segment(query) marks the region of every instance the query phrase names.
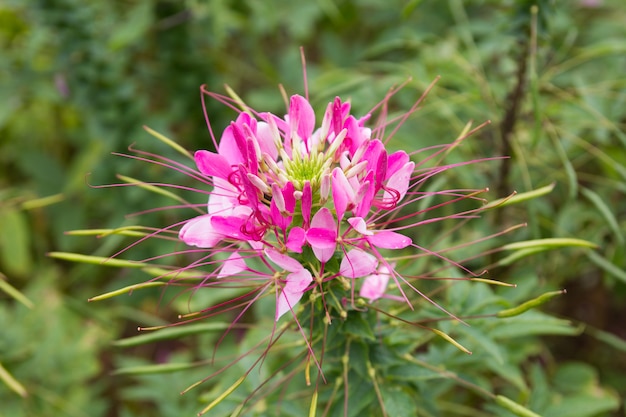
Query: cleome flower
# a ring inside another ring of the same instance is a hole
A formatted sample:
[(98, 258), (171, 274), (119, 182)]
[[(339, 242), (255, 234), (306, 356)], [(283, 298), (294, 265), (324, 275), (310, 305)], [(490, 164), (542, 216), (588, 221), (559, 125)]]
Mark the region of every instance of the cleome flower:
[[(127, 185), (139, 185), (173, 198), (181, 204), (164, 208), (194, 209), (199, 215), (163, 228), (119, 229), (140, 238), (111, 258), (153, 236), (190, 247), (134, 263), (109, 258), (105, 261), (121, 266), (143, 267), (157, 277), (151, 282), (131, 286), (96, 297), (100, 299), (149, 286), (171, 285), (190, 288), (192, 292), (205, 288), (236, 289), (219, 296), (208, 307), (190, 307), (174, 327), (228, 312), (226, 331), (212, 344), (216, 350), (232, 330), (237, 329), (236, 340), (243, 335), (240, 351), (220, 357), (215, 372), (188, 387), (183, 393), (227, 371), (250, 353), (260, 353), (257, 359), (245, 362), (246, 372), (232, 368), (236, 381), (229, 387), (217, 382), (222, 392), (198, 414), (203, 415), (218, 405), (245, 381), (254, 368), (260, 368), (271, 350), (282, 352), (278, 361), (269, 363), (267, 377), (241, 402), (239, 397), (234, 415), (266, 406), (261, 400), (270, 393), (280, 392), (280, 399), (292, 396), (300, 401), (303, 392), (312, 392), (309, 415), (314, 415), (318, 402), (325, 407), (324, 415), (348, 415), (348, 406), (377, 403), (384, 416), (387, 405), (380, 381), (403, 387), (404, 380), (385, 379), (384, 374), (406, 363), (434, 369), (407, 353), (417, 348), (423, 339), (406, 338), (400, 325), (432, 332), (465, 353), (472, 353), (444, 331), (429, 327), (428, 322), (451, 319), (466, 323), (438, 303), (430, 285), (419, 286), (419, 280), (474, 280), (508, 286), (482, 277), (462, 265), (473, 257), (455, 263), (450, 253), (515, 229), (521, 225), (472, 241), (442, 248), (446, 231), (427, 243), (418, 242), (414, 228), (441, 221), (470, 219), (490, 205), (458, 211), (439, 208), (468, 199), (485, 202), (479, 195), (487, 189), (423, 189), (427, 180), (449, 169), (500, 158), (486, 158), (448, 164), (442, 162), (447, 153), (482, 125), (471, 131), (469, 123), (458, 140), (409, 153), (402, 150), (390, 152), (386, 145), (396, 131), (417, 108), (434, 83), (408, 111), (398, 118), (387, 120), (388, 101), (399, 90), (392, 90), (371, 112), (360, 118), (351, 114), (351, 105), (337, 97), (327, 105), (319, 123), (307, 98), (299, 95), (290, 96), (285, 116), (253, 111), (233, 93), (228, 97), (200, 89), (205, 94), (240, 112), (216, 140), (207, 117), (207, 122), (213, 141), (212, 150), (197, 150), (193, 156), (197, 170), (165, 157), (131, 149), (136, 155), (121, 155), (177, 171), (201, 185), (192, 187), (159, 182), (145, 183), (120, 175)], [(271, 333), (264, 326), (259, 334), (251, 330), (243, 316), (262, 297), (274, 295), (275, 303)], [(162, 188), (170, 188), (208, 196), (208, 203), (194, 204)], [(185, 264), (153, 266), (150, 261), (183, 254)], [(535, 301), (502, 312), (499, 318), (519, 314), (534, 305)], [(303, 340), (278, 343), (284, 333), (297, 329)], [(367, 126), (375, 110), (380, 113), (380, 121), (371, 128)], [(290, 380), (303, 370), (305, 387)], [(363, 401), (364, 386), (376, 393)], [(433, 307), (445, 314), (442, 318), (427, 311)], [(313, 385), (310, 370), (317, 369), (317, 381)], [(385, 389), (388, 396), (405, 388)], [(296, 322), (285, 321), (277, 325), (285, 314)], [(440, 274), (449, 268), (457, 270), (448, 276)], [(356, 390), (348, 384), (356, 378), (359, 382)], [(165, 143), (173, 142), (147, 129)], [(191, 154), (174, 144), (175, 148), (187, 157)], [(155, 326), (139, 330), (156, 330), (168, 326)], [(330, 322), (336, 315), (342, 319), (336, 324)], [(385, 128), (394, 125), (392, 132), (385, 135)], [(405, 303), (398, 307), (386, 308), (395, 303)], [(421, 300), (428, 309), (418, 307)]]
[[(307, 291), (341, 276), (353, 280), (352, 289), (363, 285), (355, 279), (373, 275), (378, 269), (393, 277), (393, 267), (378, 253), (378, 249), (402, 249), (412, 244), (410, 237), (379, 227), (374, 221), (397, 208), (409, 189), (415, 166), (405, 151), (389, 153), (381, 139), (373, 135), (370, 128), (364, 127), (371, 115), (357, 118), (350, 113), (350, 104), (338, 98), (328, 104), (320, 125), (316, 128), (315, 112), (306, 98), (294, 94), (290, 99), (287, 115), (282, 118), (270, 113), (242, 112), (224, 131), (215, 151), (199, 150), (194, 156), (197, 169), (214, 185), (208, 200), (207, 213), (188, 220), (179, 231), (179, 238), (188, 245), (210, 249), (224, 244), (237, 247), (222, 265), (217, 278), (232, 276), (247, 269), (246, 262), (259, 257), (265, 264), (270, 261), (279, 267), (273, 276), (276, 287), (276, 320), (289, 311), (293, 312), (297, 303)], [(335, 256), (341, 259), (338, 271), (327, 271), (326, 264)], [(313, 252), (313, 257), (304, 256), (306, 251)]]

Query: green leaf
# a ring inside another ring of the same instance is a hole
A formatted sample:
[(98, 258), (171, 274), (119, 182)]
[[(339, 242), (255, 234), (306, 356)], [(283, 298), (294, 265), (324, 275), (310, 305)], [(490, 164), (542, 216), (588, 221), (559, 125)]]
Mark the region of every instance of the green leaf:
[(381, 395), (383, 399), (385, 409), (387, 416), (413, 416), (417, 415), (416, 393), (409, 394), (407, 391), (397, 386), (381, 383), (380, 386)]
[(561, 290), (559, 291), (554, 291), (545, 293), (531, 300), (527, 301), (523, 303), (518, 306), (508, 309), (500, 311), (496, 313), (496, 317), (500, 318), (511, 317), (519, 315), (529, 310), (537, 307), (545, 303), (551, 299), (557, 296), (564, 294), (566, 290)]
[(113, 342), (113, 345), (117, 347), (129, 347), (147, 344), (165, 340), (177, 339), (193, 335), (226, 330), (234, 325), (224, 322), (210, 322), (212, 323), (190, 324), (183, 324), (179, 326), (166, 327), (144, 334), (123, 339)]
[(385, 374), (388, 378), (403, 381), (413, 381), (437, 379), (444, 378), (441, 374), (433, 370), (428, 369), (413, 363), (404, 363), (389, 367), (385, 372)]
[(135, 375), (158, 374), (177, 372), (192, 369), (198, 366), (198, 364), (190, 363), (165, 363), (167, 364), (146, 365), (140, 366), (126, 367), (117, 369), (112, 372), (113, 375)]
[(585, 329), (585, 332), (596, 338), (598, 340), (613, 348), (622, 352), (626, 353), (626, 340), (623, 339), (613, 334), (587, 325)]
[(557, 404), (549, 406), (543, 413), (543, 417), (590, 417), (597, 416), (603, 413), (617, 410), (620, 405), (619, 399), (614, 395), (610, 394), (605, 390), (600, 390), (594, 394), (587, 393), (573, 396), (569, 396), (565, 398)]
[(620, 245), (624, 245), (624, 236), (613, 211), (606, 203), (602, 197), (590, 189), (581, 187), (580, 191), (596, 208), (600, 213), (607, 223), (620, 244)]
[(495, 398), (497, 404), (501, 405), (501, 406), (510, 411), (516, 415), (522, 417), (543, 417), (521, 405), (502, 395), (497, 395)]
[(9, 284), (6, 280), (6, 276), (0, 272), (0, 291), (4, 292), (25, 306), (30, 309), (34, 308), (34, 304), (24, 295), (19, 291)]
[(598, 248), (597, 245), (591, 242), (585, 240), (573, 238), (548, 238), (544, 239), (539, 239), (517, 242), (507, 244), (502, 246), (502, 250), (526, 250), (531, 249), (550, 250), (559, 248), (570, 247)]
[[(497, 363), (504, 364), (505, 358), (504, 353), (501, 346), (494, 341), (489, 335), (481, 331), (478, 327), (458, 326), (456, 331), (472, 341), (472, 346), (477, 346), (480, 351), (490, 357)], [(468, 341), (463, 343), (469, 345)]]
[(165, 286), (169, 283), (158, 281), (151, 281), (132, 285), (124, 287), (120, 289), (105, 293), (88, 299), (89, 302), (95, 301), (99, 301), (117, 296), (131, 293), (137, 290), (154, 287)]
[(595, 264), (606, 272), (625, 283), (626, 283), (626, 271), (620, 268), (601, 255), (594, 251), (587, 251), (586, 254), (589, 259)]
[(24, 213), (11, 207), (0, 207), (0, 263), (7, 269), (4, 271), (11, 275), (24, 276), (28, 275), (33, 265), (30, 250), (30, 231)]
[(117, 22), (118, 24), (112, 27), (112, 31), (108, 46), (113, 51), (128, 47), (131, 44), (139, 41), (145, 36), (151, 25), (153, 15), (151, 2), (138, 2), (133, 9), (129, 10), (124, 19)]
[(350, 312), (348, 316), (343, 325), (343, 328), (347, 334), (349, 334), (359, 339), (364, 340), (375, 340), (375, 336), (370, 323), (366, 319), (366, 314), (359, 312)]
[(546, 186), (530, 191), (517, 194), (511, 197), (503, 198), (489, 202), (489, 203), (483, 206), (483, 209), (499, 208), (528, 201), (548, 194), (554, 189), (556, 183), (553, 183)]
[(350, 349), (348, 355), (348, 360), (349, 368), (358, 374), (363, 378), (367, 378), (368, 374), (367, 374), (369, 358), (369, 350), (368, 345), (359, 341), (352, 341), (350, 344)]
[(19, 395), (24, 398), (27, 397), (28, 393), (22, 384), (13, 377), (4, 367), (0, 362), (0, 379), (13, 391)]
[(577, 362), (571, 362), (563, 365), (559, 367), (554, 378), (554, 385), (559, 391), (564, 393), (583, 392), (592, 389), (597, 383), (597, 374), (591, 366)]
[(86, 255), (66, 252), (51, 252), (47, 255), (53, 258), (76, 262), (92, 264), (104, 266), (114, 267), (137, 268), (143, 268), (149, 265), (149, 264), (143, 262), (119, 259), (115, 258)]
[(29, 210), (36, 209), (44, 207), (55, 204), (64, 200), (65, 196), (62, 194), (56, 194), (50, 196), (34, 199), (26, 201), (21, 204), (21, 208), (25, 210)]
[(499, 339), (508, 339), (533, 335), (575, 335), (580, 334), (582, 328), (573, 327), (570, 321), (552, 317), (538, 311), (531, 310), (524, 314), (524, 315), (498, 320), (496, 325), (489, 333), (492, 338)]

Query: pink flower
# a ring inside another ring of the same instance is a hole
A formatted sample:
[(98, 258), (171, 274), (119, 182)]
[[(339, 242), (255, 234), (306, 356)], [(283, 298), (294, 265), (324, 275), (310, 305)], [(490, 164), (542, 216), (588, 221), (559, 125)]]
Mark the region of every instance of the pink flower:
[[(365, 299), (374, 300), (381, 297), (390, 277), (400, 284), (391, 264), (385, 258), (387, 252), (418, 245), (400, 231), (421, 223), (391, 227), (403, 217), (396, 218), (399, 208), (422, 198), (422, 194), (409, 192), (411, 188), (433, 175), (454, 166), (438, 167), (415, 174), (416, 166), (405, 151), (388, 152), (382, 137), (376, 136), (384, 130), (364, 127), (371, 115), (357, 118), (350, 114), (350, 104), (336, 98), (327, 106), (319, 127), (309, 100), (295, 94), (290, 99), (287, 113), (283, 118), (270, 113), (243, 112), (224, 129), (219, 142), (214, 139), (216, 151), (198, 150), (194, 157), (199, 173), (213, 188), (209, 195), (206, 214), (189, 219), (180, 230), (179, 237), (186, 244), (218, 253), (223, 248), (232, 253), (210, 278), (260, 282), (263, 292), (274, 287), (276, 294), (276, 320), (295, 308), (306, 292), (315, 288), (324, 293), (338, 276), (346, 277)], [(249, 264), (256, 258), (267, 270), (252, 270)], [(229, 98), (208, 93), (230, 105)]]
[(384, 296), (391, 274), (390, 269), (385, 265), (381, 265), (376, 272), (366, 277), (361, 287), (359, 295), (364, 298), (368, 299), (370, 303)]
[(271, 261), (282, 268), (289, 273), (285, 279), (285, 283), (280, 292), (277, 298), (276, 321), (287, 311), (293, 311), (294, 306), (300, 301), (305, 291), (312, 281), (312, 274), (307, 270), (297, 261), (272, 249), (266, 249), (265, 253)]
[[(232, 99), (201, 90), (234, 109), (243, 108), (232, 122), (224, 128), (218, 142), (208, 122), (213, 142), (212, 150), (197, 150), (194, 155), (195, 169), (165, 158), (139, 151), (131, 157), (175, 169), (201, 184), (196, 188), (160, 183), (150, 184), (198, 192), (206, 197), (197, 205), (180, 198), (181, 207), (195, 210), (195, 216), (164, 229), (151, 229), (135, 244), (152, 237), (179, 240), (189, 247), (171, 254), (190, 260), (185, 267), (171, 270), (152, 267), (150, 271), (165, 271), (157, 279), (170, 279), (173, 285), (189, 286), (193, 290), (227, 288), (230, 297), (179, 317), (191, 321), (227, 313), (232, 324), (217, 342), (216, 347), (254, 305), (256, 319), (263, 313), (265, 304), (256, 302), (265, 297), (272, 303), (274, 327), (260, 343), (245, 348), (249, 352), (263, 352), (246, 373), (256, 367), (285, 332), (295, 329), (300, 332), (308, 349), (305, 368), (308, 384), (311, 364), (315, 364), (320, 378), (324, 379), (323, 365), (340, 366), (339, 372), (344, 375), (344, 413), (348, 403), (348, 375), (354, 374), (336, 355), (348, 355), (352, 339), (359, 343), (360, 334), (376, 343), (372, 335), (394, 318), (411, 324), (392, 310), (384, 311), (385, 303), (404, 303), (412, 310), (414, 297), (407, 296), (407, 289), (456, 319), (420, 288), (416, 280), (441, 276), (439, 272), (450, 265), (477, 276), (447, 257), (447, 250), (429, 247), (417, 233), (406, 232), (425, 224), (442, 220), (471, 218), (480, 208), (461, 213), (433, 215), (433, 211), (455, 201), (474, 198), (481, 190), (447, 190), (425, 191), (423, 185), (431, 177), (454, 167), (479, 161), (444, 165), (439, 158), (458, 143), (434, 146), (422, 153), (392, 152), (386, 146), (396, 127), (386, 136), (384, 131), (391, 123), (401, 125), (417, 107), (418, 102), (403, 116), (389, 122), (385, 120), (388, 101), (395, 91), (391, 92), (379, 105), (382, 121), (372, 128), (367, 127), (371, 113), (358, 118), (351, 114), (351, 105), (337, 97), (327, 105), (319, 125), (307, 97), (291, 95), (285, 116), (251, 110), (237, 97)], [(434, 272), (415, 271), (421, 264), (409, 265), (421, 256), (432, 256), (448, 263)], [(299, 367), (290, 361), (279, 370), (288, 380)], [(342, 320), (358, 319), (328, 332), (328, 325), (338, 317)], [(237, 353), (234, 361), (212, 375), (217, 375), (247, 355)], [(340, 332), (352, 327), (353, 332), (348, 339)], [(225, 392), (230, 393), (244, 380), (244, 376)], [(276, 324), (284, 316), (296, 322)], [(438, 201), (430, 206), (421, 203), (435, 197)], [(316, 356), (319, 345), (327, 355)], [(376, 313), (384, 320), (369, 320)], [(367, 318), (359, 317), (365, 309)], [(205, 410), (215, 406), (215, 400)]]

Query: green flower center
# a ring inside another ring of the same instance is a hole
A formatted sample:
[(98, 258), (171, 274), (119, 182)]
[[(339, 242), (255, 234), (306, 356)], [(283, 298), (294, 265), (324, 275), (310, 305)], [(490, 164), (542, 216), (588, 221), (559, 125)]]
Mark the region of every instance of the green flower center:
[(325, 158), (324, 154), (318, 153), (313, 153), (312, 155), (303, 157), (294, 151), (291, 160), (283, 160), (286, 176), (294, 185), (297, 190), (302, 190), (306, 181), (310, 182), (312, 190), (315, 191), (319, 188), (322, 176), (328, 167), (327, 159)]

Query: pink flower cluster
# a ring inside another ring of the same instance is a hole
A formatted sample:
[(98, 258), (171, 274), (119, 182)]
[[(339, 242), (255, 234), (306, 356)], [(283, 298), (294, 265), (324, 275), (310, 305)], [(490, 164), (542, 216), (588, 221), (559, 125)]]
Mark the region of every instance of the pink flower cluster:
[[(195, 162), (200, 172), (212, 182), (213, 188), (208, 201), (208, 213), (191, 219), (184, 224), (179, 234), (180, 239), (189, 245), (201, 248), (215, 248), (229, 245), (232, 251), (216, 272), (217, 279), (234, 276), (250, 269), (245, 261), (257, 257), (275, 273), (271, 277), (276, 287), (276, 320), (294, 307), (306, 292), (340, 276), (348, 278), (352, 289), (358, 288), (361, 296), (373, 301), (384, 295), (389, 277), (393, 275), (393, 266), (380, 254), (379, 249), (402, 249), (412, 244), (411, 239), (392, 230), (381, 229), (385, 222), (376, 223), (387, 213), (394, 210), (407, 193), (415, 165), (404, 150), (389, 154), (381, 140), (372, 136), (372, 130), (364, 126), (370, 115), (358, 119), (350, 114), (350, 104), (337, 98), (327, 106), (320, 127), (316, 128), (315, 114), (309, 102), (303, 96), (295, 95), (291, 97), (287, 115), (282, 118), (270, 113), (242, 112), (224, 131), (215, 152), (200, 150), (195, 153)], [(326, 264), (335, 256), (339, 265), (338, 271), (327, 271)], [(313, 251), (314, 257), (302, 256), (305, 250)]]

